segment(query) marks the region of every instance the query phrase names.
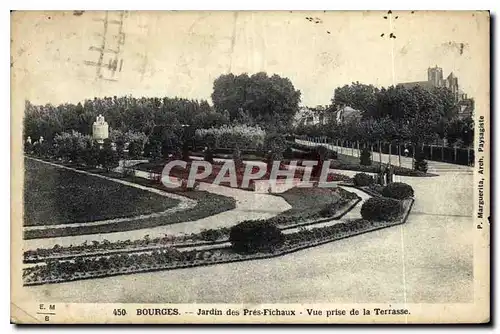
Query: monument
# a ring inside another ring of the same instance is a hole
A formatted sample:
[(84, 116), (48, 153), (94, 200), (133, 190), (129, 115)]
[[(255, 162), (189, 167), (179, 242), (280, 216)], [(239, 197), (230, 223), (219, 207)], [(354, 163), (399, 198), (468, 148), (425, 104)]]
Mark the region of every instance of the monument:
[(98, 115), (100, 116), (97, 116), (96, 120), (93, 124), (93, 137), (98, 143), (102, 144), (104, 141), (104, 139), (107, 139), (109, 135), (109, 130), (108, 123), (107, 123), (102, 115)]

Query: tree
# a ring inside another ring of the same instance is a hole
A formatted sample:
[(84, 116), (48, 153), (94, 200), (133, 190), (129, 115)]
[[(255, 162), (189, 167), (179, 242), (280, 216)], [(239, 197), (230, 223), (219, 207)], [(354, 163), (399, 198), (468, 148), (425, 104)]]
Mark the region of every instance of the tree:
[(424, 153), (422, 150), (418, 149), (417, 148), (417, 152), (416, 152), (414, 161), (413, 166), (414, 170), (421, 171), (425, 173), (427, 172), (428, 168), (427, 162), (424, 158)]
[(98, 165), (99, 163), (100, 150), (97, 144), (90, 140), (88, 141), (87, 141), (85, 149), (83, 153), (83, 161), (86, 165), (90, 167), (94, 167)]
[(332, 99), (332, 103), (337, 109), (344, 106), (349, 106), (355, 109), (360, 110), (369, 114), (373, 113), (376, 106), (376, 96), (379, 91), (378, 89), (372, 85), (368, 85), (357, 82), (354, 82), (350, 85), (345, 85), (345, 86), (336, 88), (334, 92), (334, 96)]
[(161, 142), (155, 141), (153, 142), (148, 142), (148, 143), (145, 149), (145, 152), (149, 158), (153, 161), (157, 161), (161, 159), (163, 157), (162, 150), (162, 146)]
[(368, 166), (371, 165), (372, 162), (371, 157), (371, 153), (369, 149), (365, 147), (361, 150), (360, 159), (360, 165)]
[(204, 153), (204, 161), (208, 162), (212, 164), (214, 163), (214, 155), (212, 150), (210, 146), (207, 146)]
[(464, 119), (454, 119), (446, 124), (445, 135), (448, 140), (450, 144), (456, 144), (460, 143), (467, 147), (473, 143), (473, 133), (474, 135), (473, 126), (474, 123), (472, 118), (470, 117)]
[(118, 167), (119, 158), (117, 154), (113, 148), (112, 149), (112, 144), (111, 140), (107, 139), (105, 139), (99, 155), (99, 164), (107, 171), (109, 171), (114, 168)]
[(61, 158), (75, 162), (81, 162), (83, 154), (86, 147), (86, 143), (91, 140), (90, 136), (85, 136), (80, 133), (75, 131), (71, 131), (70, 133), (64, 132), (60, 135), (56, 135), (54, 138), (54, 153), (56, 157)]
[(264, 141), (264, 145), (266, 150), (271, 153), (271, 158), (273, 161), (276, 160), (281, 160), (283, 157), (283, 153), (287, 147), (287, 146), (284, 135), (276, 133), (271, 133), (273, 134), (266, 134), (266, 136)]
[(269, 77), (264, 71), (250, 76), (244, 74), (238, 75), (230, 74), (222, 75), (214, 81), (214, 89), (212, 95), (212, 99), (216, 111), (221, 112), (227, 110), (231, 120), (240, 119), (242, 112), (248, 113), (253, 120), (264, 127), (274, 127), (285, 128), (291, 126), (295, 113), (297, 112), (301, 93), (295, 89), (291, 81), (287, 78), (283, 78), (277, 75)]

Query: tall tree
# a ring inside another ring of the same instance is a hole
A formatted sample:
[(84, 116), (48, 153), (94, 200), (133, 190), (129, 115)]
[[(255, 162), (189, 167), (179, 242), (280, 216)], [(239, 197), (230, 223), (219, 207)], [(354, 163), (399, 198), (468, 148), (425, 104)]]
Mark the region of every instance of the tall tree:
[(345, 85), (345, 86), (336, 88), (334, 92), (334, 96), (332, 99), (332, 103), (337, 109), (344, 106), (349, 106), (355, 109), (360, 110), (369, 114), (373, 113), (376, 106), (376, 96), (379, 90), (375, 86), (371, 85), (362, 84), (358, 82), (354, 82), (350, 85)]
[(214, 81), (214, 89), (212, 95), (212, 99), (215, 108), (219, 113), (227, 110), (230, 116), (231, 120), (241, 118), (242, 112), (247, 113), (259, 124), (266, 128), (271, 126), (281, 128), (291, 126), (295, 113), (297, 112), (301, 93), (295, 89), (292, 83), (288, 78), (284, 78), (277, 75), (269, 76), (265, 72), (261, 72), (250, 76), (246, 74), (236, 75), (232, 74), (222, 75)]

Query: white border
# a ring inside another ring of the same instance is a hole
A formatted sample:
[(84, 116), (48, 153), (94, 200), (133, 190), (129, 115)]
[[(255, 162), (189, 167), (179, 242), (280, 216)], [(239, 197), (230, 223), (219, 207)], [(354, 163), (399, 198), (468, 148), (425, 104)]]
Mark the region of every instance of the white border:
[[(10, 45), (6, 43), (10, 40), (10, 15), (8, 9), (27, 10), (58, 9), (121, 9), (138, 10), (142, 9), (155, 10), (257, 10), (295, 10), (334, 9), (338, 10), (413, 9), (443, 10), (490, 9), (493, 15), (497, 14), (498, 1), (487, 1), (483, 0), (467, 1), (439, 2), (432, 0), (423, 0), (415, 1), (410, 4), (399, 1), (319, 1), (315, 0), (301, 1), (284, 1), (254, 0), (249, 2), (188, 0), (162, 3), (154, 0), (128, 1), (124, 0), (113, 3), (106, 3), (101, 0), (92, 0), (73, 2), (56, 0), (36, 1), (29, 1), (20, 0), (10, 3), (4, 2), (0, 3), (2, 8), (0, 22), (3, 45), (1, 61), (2, 79), (2, 106), (0, 116), (0, 145), (3, 156), (10, 156), (10, 72), (7, 68), (7, 64), (10, 60)], [(4, 162), (1, 166), (2, 183), (1, 192), (1, 211), (4, 215), (2, 226), (2, 261), (2, 268), (9, 268), (10, 237), (10, 188), (10, 165)], [(2, 333), (12, 332), (18, 328), (8, 325), (10, 309), (8, 297), (1, 303), (2, 321)], [(3, 296), (10, 296), (9, 275), (3, 274), (2, 278)], [(371, 331), (386, 331), (387, 328), (374, 327), (364, 328)], [(234, 328), (204, 328), (211, 331), (234, 330)], [(170, 332), (179, 332), (180, 328), (157, 328), (162, 331), (166, 329)], [(494, 129), (500, 129), (500, 121), (497, 115), (494, 125)], [(324, 328), (324, 330), (345, 331), (347, 328)], [(498, 45), (498, 34), (495, 30), (493, 44)], [(429, 333), (434, 332), (438, 329), (418, 328)], [(42, 327), (38, 329), (49, 332), (55, 329)], [(463, 330), (472, 331), (481, 329), (464, 327)], [(497, 85), (493, 94), (499, 96), (499, 89)], [(294, 330), (294, 328), (288, 327), (273, 330)], [(498, 323), (498, 306), (494, 317)], [(305, 331), (310, 329), (301, 327), (296, 329)], [(71, 328), (75, 331), (85, 330), (82, 328)], [(270, 328), (260, 328), (259, 331), (271, 330)], [(499, 58), (496, 53), (492, 62)], [(123, 328), (110, 329), (117, 332)], [(402, 327), (397, 327), (392, 329), (399, 331)], [(498, 17), (495, 17), (495, 23), (498, 24)], [(497, 66), (494, 75), (498, 74)], [(144, 328), (136, 328), (141, 332)], [(497, 112), (493, 109), (492, 114)]]

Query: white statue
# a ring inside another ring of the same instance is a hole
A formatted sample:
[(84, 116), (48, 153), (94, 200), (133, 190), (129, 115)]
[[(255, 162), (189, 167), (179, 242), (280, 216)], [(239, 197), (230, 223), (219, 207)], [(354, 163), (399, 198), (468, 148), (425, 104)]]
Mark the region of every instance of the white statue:
[(93, 124), (93, 138), (98, 142), (102, 144), (105, 138), (106, 140), (109, 136), (109, 130), (108, 123), (107, 123), (102, 115), (98, 115), (95, 122)]

